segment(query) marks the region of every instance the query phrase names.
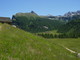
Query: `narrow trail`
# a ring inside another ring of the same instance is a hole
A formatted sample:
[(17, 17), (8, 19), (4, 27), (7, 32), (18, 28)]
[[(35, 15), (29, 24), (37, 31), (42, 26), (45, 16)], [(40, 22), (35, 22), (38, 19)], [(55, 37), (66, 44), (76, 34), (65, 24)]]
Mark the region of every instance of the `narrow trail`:
[(77, 54), (76, 56), (80, 58), (80, 53), (77, 52), (70, 49), (69, 48), (62, 45), (59, 46), (61, 46), (67, 50), (72, 53)]
[(55, 43), (53, 43), (62, 47), (68, 51), (72, 53), (78, 54), (76, 53), (79, 53), (75, 51), (70, 49), (70, 48), (67, 47), (61, 44), (57, 43), (58, 44)]
[(57, 44), (63, 47), (65, 49), (72, 53), (77, 53), (77, 52), (72, 50), (65, 46), (60, 44)]
[(63, 46), (65, 49), (72, 53), (78, 53), (72, 50), (67, 47)]

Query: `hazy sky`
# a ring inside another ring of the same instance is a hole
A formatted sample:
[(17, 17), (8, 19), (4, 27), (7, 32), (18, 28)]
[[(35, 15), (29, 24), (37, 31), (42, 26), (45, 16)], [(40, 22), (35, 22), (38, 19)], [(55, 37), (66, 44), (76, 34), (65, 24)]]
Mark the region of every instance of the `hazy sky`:
[(80, 0), (0, 0), (0, 16), (6, 17), (10, 17), (14, 14), (15, 14), (19, 12), (29, 12), (33, 10), (34, 11), (38, 14), (41, 15), (49, 15), (47, 14), (56, 15), (62, 15), (67, 12), (70, 11), (75, 11), (80, 10)]

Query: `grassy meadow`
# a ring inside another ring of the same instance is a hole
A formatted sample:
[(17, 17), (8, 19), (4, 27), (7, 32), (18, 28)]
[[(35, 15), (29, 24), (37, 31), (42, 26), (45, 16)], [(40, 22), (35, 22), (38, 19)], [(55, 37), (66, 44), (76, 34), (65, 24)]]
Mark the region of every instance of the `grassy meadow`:
[(63, 45), (71, 49), (72, 50), (77, 51), (75, 52), (80, 53), (80, 38), (75, 39), (77, 38), (66, 38), (64, 39), (52, 39), (50, 40), (49, 38), (49, 41), (60, 45)]
[(78, 52), (80, 52), (79, 48), (80, 49), (79, 45), (80, 47), (80, 39), (47, 39), (37, 36), (35, 36), (35, 35), (28, 32), (26, 32), (22, 30), (11, 26), (7, 24), (0, 24), (0, 28), (1, 26), (0, 31), (0, 60), (80, 60), (80, 58), (79, 58), (74, 54), (68, 51), (58, 44), (61, 44), (69, 48)]

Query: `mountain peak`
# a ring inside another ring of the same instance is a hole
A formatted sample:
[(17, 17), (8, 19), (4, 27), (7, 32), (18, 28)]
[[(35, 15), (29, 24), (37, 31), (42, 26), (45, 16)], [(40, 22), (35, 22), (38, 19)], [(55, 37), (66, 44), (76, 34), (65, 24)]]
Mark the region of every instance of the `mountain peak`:
[(68, 16), (80, 15), (80, 10), (73, 12), (69, 12), (63, 15), (65, 16), (69, 17)]
[(36, 15), (38, 14), (33, 11), (29, 12)]

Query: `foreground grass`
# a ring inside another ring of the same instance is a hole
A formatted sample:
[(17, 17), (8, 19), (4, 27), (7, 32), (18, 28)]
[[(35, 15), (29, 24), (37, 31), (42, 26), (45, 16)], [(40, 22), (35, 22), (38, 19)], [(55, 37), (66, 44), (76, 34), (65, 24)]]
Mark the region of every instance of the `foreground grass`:
[(78, 53), (80, 53), (80, 38), (67, 38), (63, 39), (49, 39), (49, 42), (52, 42), (56, 44), (65, 46), (77, 52)]
[[(68, 51), (62, 47), (56, 44), (57, 40), (48, 40), (41, 37), (36, 36), (31, 34), (31, 33), (26, 32), (17, 28), (12, 27), (6, 24), (2, 24), (4, 25), (0, 25), (2, 26), (0, 32), (0, 60), (76, 60), (80, 59), (76, 57), (75, 54), (73, 54)], [(51, 42), (56, 42), (54, 43)]]

